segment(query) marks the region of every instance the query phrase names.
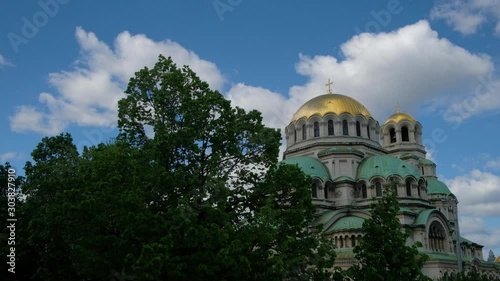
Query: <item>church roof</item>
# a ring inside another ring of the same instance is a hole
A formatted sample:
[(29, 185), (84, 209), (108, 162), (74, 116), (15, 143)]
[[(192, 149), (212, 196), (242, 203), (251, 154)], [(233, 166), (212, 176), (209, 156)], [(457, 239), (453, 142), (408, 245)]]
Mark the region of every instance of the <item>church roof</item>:
[(345, 216), (347, 217), (343, 217), (334, 223), (331, 227), (326, 230), (326, 232), (332, 232), (346, 230), (354, 230), (361, 229), (364, 221), (366, 220), (364, 219), (359, 217), (353, 216)]
[(296, 165), (306, 174), (312, 177), (320, 178), (321, 180), (325, 181), (330, 179), (330, 175), (328, 170), (326, 166), (322, 162), (315, 158), (304, 156), (297, 157), (291, 157), (284, 160), (281, 162), (287, 164)]
[(436, 178), (432, 177), (428, 177), (426, 178), (427, 182), (427, 193), (430, 194), (439, 194), (448, 195), (452, 194), (448, 187), (447, 188), (446, 184), (440, 181)]
[(388, 118), (385, 122), (385, 124), (391, 123), (391, 122), (396, 124), (402, 121), (409, 121), (413, 123), (417, 122), (416, 121), (413, 117), (408, 114), (400, 112), (396, 112), (398, 113), (393, 114), (390, 116)]
[(420, 159), (419, 160), (419, 164), (424, 165), (432, 165), (436, 166), (436, 164), (432, 161), (428, 159), (422, 158)]
[(326, 94), (324, 95), (318, 96), (310, 100), (303, 104), (293, 116), (292, 121), (293, 122), (303, 118), (307, 119), (313, 116), (318, 116), (322, 117), (328, 113), (332, 113), (338, 115), (345, 113), (351, 114), (353, 116), (362, 115), (368, 118), (372, 117), (369, 111), (360, 103), (356, 100), (350, 97), (344, 95), (336, 94)]
[(410, 164), (398, 158), (393, 157), (385, 155), (378, 155), (376, 156), (371, 156), (364, 159), (359, 166), (357, 172), (357, 179), (364, 179), (369, 180), (376, 176), (380, 176), (386, 179), (393, 175), (397, 175), (406, 178), (407, 176), (411, 176), (417, 179), (421, 177), (420, 173)]

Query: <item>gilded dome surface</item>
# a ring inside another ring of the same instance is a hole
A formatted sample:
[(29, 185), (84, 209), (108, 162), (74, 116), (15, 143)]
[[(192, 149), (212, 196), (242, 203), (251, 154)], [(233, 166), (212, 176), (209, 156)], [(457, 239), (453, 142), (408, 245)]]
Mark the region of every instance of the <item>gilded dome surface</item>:
[(316, 115), (322, 117), (329, 113), (340, 115), (344, 113), (348, 113), (354, 116), (358, 115), (362, 115), (368, 118), (372, 117), (369, 111), (360, 103), (354, 99), (350, 97), (338, 94), (326, 94), (314, 98), (308, 101), (299, 108), (297, 112), (293, 115), (292, 122), (298, 120), (302, 118), (309, 118)]
[(408, 114), (400, 112), (398, 112), (396, 113), (391, 115), (385, 122), (385, 124), (387, 124), (391, 122), (398, 123), (401, 121), (405, 120), (408, 121), (415, 123), (416, 121), (413, 117)]

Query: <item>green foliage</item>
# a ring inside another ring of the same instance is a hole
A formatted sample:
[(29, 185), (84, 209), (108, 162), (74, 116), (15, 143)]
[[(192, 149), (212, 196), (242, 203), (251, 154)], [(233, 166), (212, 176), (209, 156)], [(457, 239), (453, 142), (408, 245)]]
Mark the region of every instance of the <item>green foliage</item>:
[(114, 143), (85, 147), (80, 156), (68, 133), (43, 139), (32, 154), (34, 163), (27, 163), (25, 190), (27, 194), (24, 231), (35, 260), (28, 271), (36, 278), (43, 280), (318, 280), (331, 280), (334, 255), (332, 243), (309, 228), (314, 212), (309, 189), (310, 180), (297, 167), (277, 164), (280, 131), (264, 127), (260, 112), (235, 108), (216, 91), (212, 90), (187, 67), (180, 69), (170, 59), (161, 56), (153, 69), (144, 68), (131, 79), (126, 91), (127, 97), (119, 102), (119, 135)]
[(439, 279), (437, 280), (442, 281), (500, 281), (500, 278), (492, 276), (492, 275), (478, 273), (478, 272), (469, 271), (467, 272), (462, 272), (458, 274), (453, 274), (445, 273), (445, 275)]
[(409, 236), (408, 232), (402, 231), (400, 223), (397, 215), (400, 207), (395, 194), (396, 183), (393, 182), (391, 186), (385, 189), (383, 197), (372, 205), (371, 218), (365, 221), (362, 228), (364, 235), (359, 244), (355, 247), (354, 252), (359, 263), (350, 269), (350, 273), (354, 280), (393, 281), (406, 280), (410, 281), (415, 280), (430, 280), (421, 273), (423, 263), (427, 260), (427, 256), (418, 252), (417, 245), (407, 246), (406, 241)]

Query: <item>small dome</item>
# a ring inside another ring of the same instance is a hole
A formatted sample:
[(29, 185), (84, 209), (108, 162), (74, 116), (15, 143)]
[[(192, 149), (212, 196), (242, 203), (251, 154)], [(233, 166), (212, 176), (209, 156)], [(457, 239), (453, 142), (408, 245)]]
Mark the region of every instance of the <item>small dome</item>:
[(500, 255), (498, 258), (497, 256), (494, 262), (499, 263), (500, 263)]
[(315, 177), (319, 178), (323, 181), (326, 181), (330, 179), (330, 175), (328, 170), (322, 162), (317, 159), (311, 157), (303, 156), (297, 157), (291, 157), (286, 159), (281, 162), (283, 163), (293, 165), (297, 165), (304, 173), (314, 178)]
[(396, 113), (391, 115), (385, 122), (385, 124), (391, 123), (392, 122), (396, 124), (404, 120), (407, 121), (409, 121), (415, 123), (417, 122), (413, 117), (408, 114), (400, 112), (398, 112)]
[(354, 99), (350, 97), (344, 95), (336, 94), (326, 94), (314, 98), (308, 101), (299, 108), (297, 112), (293, 115), (292, 122), (303, 118), (307, 119), (315, 115), (323, 117), (325, 115), (329, 113), (340, 115), (344, 113), (348, 113), (354, 116), (358, 115), (362, 115), (368, 118), (372, 117), (369, 111), (360, 103)]
[(347, 230), (358, 230), (362, 229), (362, 226), (365, 220), (365, 219), (355, 216), (347, 216), (340, 219), (333, 224), (326, 232), (344, 231)]
[(378, 155), (376, 156), (371, 156), (364, 159), (359, 166), (357, 172), (357, 179), (364, 179), (369, 180), (373, 177), (380, 176), (386, 179), (394, 175), (400, 176), (405, 179), (407, 176), (411, 176), (417, 179), (421, 177), (420, 173), (410, 164), (398, 158), (390, 156), (384, 155)]
[(427, 193), (430, 194), (437, 194), (448, 195), (452, 194), (448, 187), (447, 188), (446, 184), (433, 177), (428, 177), (430, 178), (426, 178), (427, 182)]

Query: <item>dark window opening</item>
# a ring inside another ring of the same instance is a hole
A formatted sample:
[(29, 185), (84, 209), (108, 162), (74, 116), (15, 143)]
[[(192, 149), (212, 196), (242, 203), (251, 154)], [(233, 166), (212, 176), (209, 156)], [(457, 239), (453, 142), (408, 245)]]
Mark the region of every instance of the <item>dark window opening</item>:
[(421, 193), (420, 186), (418, 186), (417, 188), (418, 194), (419, 199), (421, 197)]
[(369, 139), (371, 139), (370, 130), (369, 124), (367, 127), (367, 135)]
[(327, 199), (328, 199), (328, 185), (325, 184), (324, 191), (324, 198)]
[(313, 198), (317, 198), (317, 187), (315, 183), (312, 183), (311, 186), (312, 196)]
[(367, 188), (365, 184), (363, 184), (362, 187), (362, 198), (367, 198)]
[(390, 141), (391, 143), (395, 143), (396, 141), (396, 133), (394, 128), (391, 128), (390, 131)]
[(402, 141), (407, 141), (405, 142), (409, 141), (409, 136), (408, 129), (405, 125), (405, 127), (402, 127), (401, 131), (402, 135)]
[(343, 131), (343, 135), (349, 135), (348, 123), (347, 120), (343, 120), (342, 123)]
[(314, 137), (319, 137), (320, 133), (319, 123), (317, 122), (315, 122), (314, 125)]
[(382, 195), (382, 187), (380, 182), (376, 182), (376, 197), (381, 197)]
[(307, 139), (306, 131), (306, 127), (304, 124), (302, 127), (302, 139), (305, 140)]
[(328, 135), (334, 135), (334, 124), (332, 120), (329, 120), (328, 123)]
[(298, 131), (294, 130), (294, 142), (297, 142), (297, 132)]
[(357, 136), (361, 136), (361, 126), (359, 121), (357, 121), (356, 124), (356, 134)]
[(408, 196), (412, 196), (411, 187), (411, 183), (410, 181), (406, 181), (406, 195)]

